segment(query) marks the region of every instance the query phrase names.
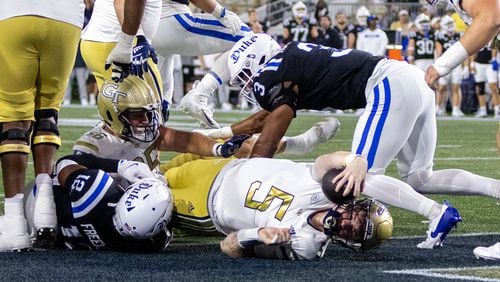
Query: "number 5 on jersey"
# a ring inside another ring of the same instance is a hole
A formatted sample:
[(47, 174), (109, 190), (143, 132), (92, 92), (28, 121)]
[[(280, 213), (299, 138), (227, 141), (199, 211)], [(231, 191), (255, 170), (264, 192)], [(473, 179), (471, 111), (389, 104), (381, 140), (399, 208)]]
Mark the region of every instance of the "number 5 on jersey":
[(273, 200), (277, 199), (282, 201), (280, 206), (276, 214), (275, 213), (275, 218), (280, 221), (282, 220), (285, 214), (294, 198), (294, 196), (277, 188), (273, 186), (271, 188), (262, 202), (253, 199), (256, 193), (262, 186), (262, 182), (256, 181), (251, 184), (246, 196), (245, 207), (252, 209), (255, 209), (262, 212), (267, 210), (271, 204)]

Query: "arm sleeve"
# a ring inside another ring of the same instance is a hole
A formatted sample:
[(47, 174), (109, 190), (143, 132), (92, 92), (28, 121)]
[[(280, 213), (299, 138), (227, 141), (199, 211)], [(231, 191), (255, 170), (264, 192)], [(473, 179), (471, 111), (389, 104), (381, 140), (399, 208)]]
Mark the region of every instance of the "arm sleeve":
[(119, 160), (100, 158), (91, 154), (88, 154), (80, 152), (79, 154), (68, 155), (63, 157), (59, 159), (57, 163), (58, 163), (64, 160), (71, 160), (77, 163), (90, 169), (100, 169), (106, 172), (112, 173), (116, 173), (118, 165)]

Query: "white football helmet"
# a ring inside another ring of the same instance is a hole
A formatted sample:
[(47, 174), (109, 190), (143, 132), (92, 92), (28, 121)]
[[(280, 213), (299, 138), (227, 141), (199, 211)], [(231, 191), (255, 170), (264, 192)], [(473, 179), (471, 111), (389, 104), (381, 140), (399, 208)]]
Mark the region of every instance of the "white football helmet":
[(415, 20), (415, 25), (419, 31), (426, 32), (430, 31), (431, 27), (430, 21), (430, 17), (427, 15), (423, 13), (422, 13), (418, 15)]
[(367, 26), (367, 19), (371, 14), (369, 10), (364, 6), (361, 6), (361, 7), (357, 9), (356, 15), (356, 19), (359, 25), (363, 26)]
[(298, 2), (292, 6), (292, 13), (295, 19), (296, 18), (306, 18), (307, 16), (307, 8), (305, 4), (302, 2), (300, 1)]
[(158, 179), (152, 178), (146, 178), (131, 185), (126, 192), (122, 195), (115, 208), (115, 213), (113, 216), (113, 224), (120, 235), (137, 239), (147, 239), (154, 236), (164, 229), (171, 220), (173, 209), (173, 197), (167, 184)]
[(446, 15), (442, 17), (440, 23), (441, 30), (449, 35), (451, 35), (455, 34), (456, 30), (455, 21), (450, 16)]
[(230, 51), (230, 55), (228, 59), (228, 67), (230, 74), (230, 85), (235, 86), (239, 86), (242, 88), (241, 95), (251, 103), (255, 103), (255, 99), (251, 96), (253, 78), (260, 68), (275, 55), (276, 55), (281, 48), (279, 44), (270, 36), (264, 33), (260, 33), (247, 36), (241, 39), (234, 45)]

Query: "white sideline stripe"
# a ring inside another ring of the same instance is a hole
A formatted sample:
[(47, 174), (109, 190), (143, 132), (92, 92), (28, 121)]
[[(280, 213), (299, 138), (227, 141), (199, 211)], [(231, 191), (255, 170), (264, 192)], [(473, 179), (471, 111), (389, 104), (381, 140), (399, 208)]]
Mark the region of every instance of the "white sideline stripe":
[(487, 281), (500, 281), (500, 279), (485, 278), (473, 276), (460, 275), (452, 274), (447, 274), (439, 273), (437, 272), (449, 271), (472, 270), (492, 269), (499, 268), (500, 266), (486, 266), (484, 267), (474, 267), (452, 268), (441, 268), (419, 269), (392, 270), (383, 271), (384, 273), (397, 274), (407, 274), (421, 276), (436, 278), (452, 279), (459, 280)]

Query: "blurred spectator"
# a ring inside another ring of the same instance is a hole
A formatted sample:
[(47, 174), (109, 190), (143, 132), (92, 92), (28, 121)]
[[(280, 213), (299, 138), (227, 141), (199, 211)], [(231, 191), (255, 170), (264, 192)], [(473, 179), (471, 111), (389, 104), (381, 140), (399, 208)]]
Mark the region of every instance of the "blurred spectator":
[(331, 20), (329, 16), (325, 15), (320, 17), (320, 22), (319, 35), (317, 39), (316, 38), (316, 43), (319, 44), (326, 46), (335, 48), (340, 49), (343, 47), (343, 42), (339, 34), (336, 30), (332, 28), (331, 24)]
[(335, 17), (336, 23), (334, 27), (334, 28), (338, 33), (341, 39), (342, 43), (342, 48), (347, 48), (347, 38), (350, 30), (354, 29), (353, 25), (348, 24), (346, 14), (343, 12), (338, 12)]
[(400, 31), (402, 36), (404, 36), (408, 37), (412, 23), (410, 20), (410, 18), (407, 10), (400, 10), (398, 14), (399, 20), (391, 23), (390, 28), (390, 30), (398, 30)]
[(498, 89), (497, 85), (498, 79), (497, 75), (498, 69), (498, 64), (495, 59), (493, 50), (486, 46), (473, 56), (474, 62), (470, 64), (470, 72), (474, 75), (476, 86), (476, 91), (478, 99), (479, 105), (479, 109), (475, 116), (478, 117), (486, 117), (487, 115), (486, 83), (488, 83), (492, 94), (492, 98), (494, 106), (498, 106)]
[(293, 18), (289, 19), (285, 19), (283, 26), (283, 43), (288, 43), (292, 41), (307, 42), (314, 42), (318, 36), (318, 28), (316, 20), (313, 18), (308, 18), (308, 14), (306, 5), (300, 1), (292, 6), (292, 10)]
[(385, 32), (381, 29), (377, 27), (377, 23), (378, 19), (376, 16), (369, 16), (367, 19), (368, 28), (364, 30), (358, 34), (356, 49), (368, 52), (374, 55), (382, 56), (386, 56), (386, 51), (388, 42), (388, 38)]
[(320, 22), (320, 18), (323, 16), (328, 16), (329, 14), (329, 12), (327, 4), (324, 0), (318, 0), (318, 3), (317, 1), (314, 14), (314, 18), (315, 18), (317, 22)]
[(80, 101), (81, 106), (88, 106), (88, 101), (87, 84), (86, 84), (89, 72), (81, 55), (79, 47), (78, 49), (73, 69), (70, 75), (63, 102), (63, 105), (71, 105), (72, 88), (73, 90), (72, 83), (76, 78), (77, 85)]
[(251, 9), (248, 13), (248, 22), (246, 23), (254, 33), (259, 33), (263, 32), (266, 33), (268, 29), (268, 27), (266, 23), (262, 21), (259, 21), (258, 15), (255, 9)]
[(367, 23), (367, 19), (370, 15), (370, 11), (365, 7), (363, 6), (359, 8), (358, 9), (356, 13), (356, 19), (357, 23), (353, 26), (353, 28), (349, 30), (348, 34), (348, 38), (347, 47), (352, 49), (356, 48), (356, 44), (358, 33), (362, 32), (366, 27)]

